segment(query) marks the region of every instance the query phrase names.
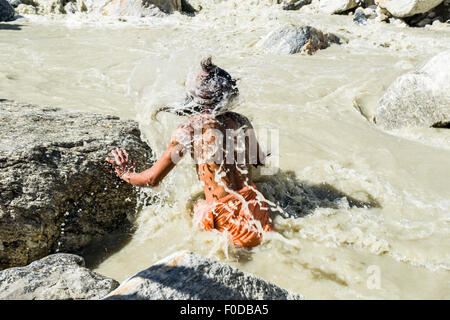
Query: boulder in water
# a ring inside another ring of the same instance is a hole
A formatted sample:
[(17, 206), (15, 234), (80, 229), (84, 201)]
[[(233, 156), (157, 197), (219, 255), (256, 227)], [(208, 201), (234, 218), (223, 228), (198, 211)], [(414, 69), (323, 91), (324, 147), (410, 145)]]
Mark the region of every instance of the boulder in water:
[(394, 81), (381, 98), (378, 103), (376, 119), (377, 124), (387, 129), (392, 129), (404, 127), (448, 127), (450, 124), (450, 51), (445, 51), (433, 57), (419, 69), (413, 72), (402, 75)]
[(161, 12), (167, 13), (171, 13), (182, 10), (182, 0), (113, 0), (106, 5), (103, 10), (103, 14), (110, 16), (129, 16), (138, 17), (153, 16), (161, 14)]
[(443, 2), (443, 0), (376, 0), (376, 4), (381, 7), (386, 9), (389, 13), (395, 17), (399, 18), (403, 18), (412, 16), (416, 14), (424, 13), (434, 8)]
[(2, 22), (9, 21), (13, 19), (15, 14), (14, 8), (12, 7), (8, 1), (4, 0), (0, 0), (0, 22)]
[(119, 283), (113, 279), (105, 277), (84, 267), (84, 259), (80, 256), (69, 254), (54, 254), (33, 262), (27, 266), (11, 268), (0, 271), (0, 300), (51, 300), (100, 299), (119, 286)]
[(213, 260), (191, 252), (181, 251), (173, 254), (158, 262), (149, 268), (140, 272), (123, 282), (120, 286), (105, 297), (106, 300), (232, 300), (299, 300), (304, 298), (300, 295), (290, 292), (262, 279), (250, 274), (241, 271), (224, 263)]
[(354, 17), (353, 20), (356, 24), (361, 25), (367, 25), (367, 18), (365, 14), (363, 9), (361, 8), (357, 8), (355, 11)]
[(319, 10), (324, 13), (330, 14), (341, 13), (343, 12), (351, 9), (357, 7), (358, 4), (356, 0), (321, 0), (320, 3)]
[(135, 158), (140, 170), (150, 166), (151, 150), (141, 139), (137, 122), (120, 120), (118, 117), (22, 104), (0, 99), (0, 134), (1, 138), (0, 151), (0, 268), (22, 266), (55, 252), (81, 253), (90, 244), (100, 243), (106, 237), (112, 237), (115, 233), (128, 235), (139, 203), (140, 191), (119, 179), (105, 159), (112, 148), (121, 147), (129, 151), (130, 157)]
[(285, 55), (289, 54), (302, 53), (312, 54), (320, 49), (324, 49), (330, 46), (331, 43), (341, 43), (338, 37), (332, 34), (324, 33), (310, 26), (299, 26), (289, 25), (280, 28), (272, 32), (258, 43), (258, 46), (275, 54)]
[(284, 0), (281, 2), (283, 5), (283, 10), (297, 10), (303, 7), (303, 6), (311, 4), (312, 0)]

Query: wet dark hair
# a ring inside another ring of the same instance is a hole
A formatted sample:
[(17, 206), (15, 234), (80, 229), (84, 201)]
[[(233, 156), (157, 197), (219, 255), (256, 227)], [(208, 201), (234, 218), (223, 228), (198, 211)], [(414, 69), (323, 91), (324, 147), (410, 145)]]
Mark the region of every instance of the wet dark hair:
[(203, 59), (200, 64), (203, 72), (199, 74), (195, 80), (194, 87), (188, 89), (184, 103), (178, 107), (163, 107), (158, 109), (153, 116), (155, 118), (158, 113), (162, 111), (172, 113), (181, 116), (188, 116), (208, 111), (215, 113), (220, 112), (227, 104), (230, 101), (239, 95), (239, 91), (236, 84), (236, 80), (232, 78), (228, 72), (212, 63), (212, 57), (208, 57)]

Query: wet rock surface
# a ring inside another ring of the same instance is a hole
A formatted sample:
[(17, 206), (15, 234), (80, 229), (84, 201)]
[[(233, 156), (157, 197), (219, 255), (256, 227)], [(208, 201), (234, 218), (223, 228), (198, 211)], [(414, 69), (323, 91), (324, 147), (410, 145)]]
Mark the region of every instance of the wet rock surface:
[(70, 254), (54, 254), (32, 263), (24, 267), (9, 268), (0, 272), (0, 299), (5, 300), (56, 300), (79, 299), (100, 299), (119, 286), (119, 283), (113, 279), (105, 277), (84, 267), (84, 261), (82, 257)]
[(15, 12), (13, 8), (9, 2), (5, 0), (0, 0), (0, 22), (3, 22), (12, 20), (14, 18)]
[(206, 299), (215, 300), (291, 300), (304, 299), (301, 295), (290, 292), (253, 275), (241, 271), (224, 263), (213, 260), (194, 253), (180, 251), (156, 263), (149, 268), (124, 281), (118, 288), (105, 297), (106, 300), (134, 300), (138, 299), (157, 300), (202, 300)]
[(150, 166), (151, 150), (147, 144), (141, 140), (141, 134), (137, 122), (120, 120), (118, 117), (29, 105), (0, 99), (0, 135), (1, 139), (0, 156), (0, 268), (26, 265), (51, 253), (59, 252), (81, 253), (86, 247), (114, 234), (128, 234), (132, 227), (141, 194), (138, 189), (121, 181), (115, 174), (111, 166), (104, 161), (111, 149), (118, 147), (125, 148), (136, 161), (140, 170)]

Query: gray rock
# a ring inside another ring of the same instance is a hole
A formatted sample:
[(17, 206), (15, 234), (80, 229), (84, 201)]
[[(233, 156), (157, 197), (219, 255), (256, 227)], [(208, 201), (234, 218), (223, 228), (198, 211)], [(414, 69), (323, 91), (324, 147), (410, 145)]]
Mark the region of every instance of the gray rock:
[(103, 160), (115, 146), (125, 148), (136, 161), (140, 170), (150, 165), (151, 149), (141, 140), (137, 122), (131, 121), (122, 121), (118, 117), (71, 111), (48, 107), (41, 107), (4, 100), (0, 100), (0, 213), (0, 268), (5, 268), (24, 265), (55, 252), (81, 253), (88, 245), (99, 243), (104, 236), (111, 236), (116, 232), (120, 234), (129, 233), (139, 202), (140, 191), (119, 179), (109, 164)]
[(14, 8), (12, 7), (8, 1), (4, 0), (0, 0), (0, 22), (4, 22), (9, 21), (13, 19), (15, 14)]
[(377, 124), (387, 129), (392, 129), (404, 127), (442, 127), (450, 125), (450, 51), (445, 51), (433, 57), (419, 69), (413, 72), (402, 75), (394, 81), (381, 98), (378, 103), (376, 119)]
[(177, 252), (155, 264), (151, 267), (138, 273), (134, 276), (126, 280), (115, 290), (104, 298), (108, 300), (208, 300), (269, 300), (304, 299), (301, 295), (290, 292), (255, 276), (241, 271), (224, 263), (215, 261), (197, 254), (182, 251)]
[(7, 0), (12, 7), (16, 7), (23, 2), (21, 1), (23, 0)]
[(75, 3), (71, 2), (68, 2), (64, 7), (64, 12), (67, 14), (73, 14), (77, 12), (78, 11)]
[(375, 0), (361, 0), (357, 1), (359, 5), (360, 5), (365, 8), (375, 5)]
[(82, 257), (70, 254), (55, 254), (33, 262), (27, 266), (7, 269), (0, 272), (0, 300), (46, 300), (89, 299), (100, 299), (119, 286), (119, 283), (113, 279), (105, 277), (84, 267), (84, 261)]
[(443, 2), (443, 0), (375, 0), (376, 4), (382, 8), (384, 8), (388, 11), (395, 17), (400, 18), (409, 17), (420, 13), (424, 13), (434, 8)]
[(319, 10), (324, 13), (331, 14), (341, 13), (356, 7), (358, 5), (356, 0), (320, 0), (320, 3)]
[(443, 23), (450, 22), (450, 1), (445, 1), (436, 7), (422, 14), (417, 14), (413, 16), (405, 18), (405, 22), (409, 25), (415, 27), (423, 27), (428, 24), (432, 24), (433, 22), (438, 21)]
[(104, 8), (103, 13), (110, 16), (129, 16), (138, 17), (153, 16), (161, 14), (161, 12), (169, 14), (177, 11), (181, 11), (183, 6), (181, 0), (125, 0), (121, 1), (117, 0), (113, 0), (108, 4)]
[(303, 53), (312, 54), (320, 49), (324, 49), (330, 46), (331, 43), (341, 43), (338, 37), (332, 34), (327, 34), (309, 26), (300, 26), (288, 25), (280, 28), (272, 32), (258, 43), (258, 46), (272, 53), (283, 55), (299, 53)]
[(312, 0), (283, 0), (282, 2), (283, 6), (283, 10), (297, 10), (303, 7), (303, 6), (311, 4)]
[(367, 18), (365, 14), (363, 9), (361, 8), (357, 8), (355, 11), (354, 17), (353, 20), (356, 24), (361, 25), (367, 25)]

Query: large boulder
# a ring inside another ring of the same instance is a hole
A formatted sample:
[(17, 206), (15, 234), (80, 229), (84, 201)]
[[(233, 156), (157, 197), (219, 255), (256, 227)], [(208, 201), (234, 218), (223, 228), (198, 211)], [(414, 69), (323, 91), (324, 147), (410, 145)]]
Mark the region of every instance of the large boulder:
[(108, 300), (133, 300), (137, 299), (158, 300), (268, 300), (303, 299), (301, 295), (290, 292), (255, 276), (241, 271), (224, 263), (212, 260), (197, 254), (182, 251), (177, 252), (155, 264), (151, 267), (138, 273), (124, 282), (115, 290), (104, 298)]
[(302, 26), (288, 25), (275, 30), (270, 33), (259, 42), (257, 46), (272, 53), (283, 55), (299, 53), (303, 53), (312, 54), (320, 49), (324, 49), (330, 46), (331, 43), (341, 43), (338, 37), (332, 34), (328, 34), (309, 26)]
[(12, 7), (8, 1), (4, 0), (0, 0), (0, 22), (9, 21), (13, 19), (15, 14), (14, 8)]
[(396, 17), (400, 18), (409, 17), (420, 13), (424, 13), (432, 9), (442, 3), (445, 0), (375, 0), (376, 4), (381, 7), (386, 9), (391, 14)]
[(70, 254), (55, 254), (33, 262), (29, 265), (24, 267), (16, 267), (0, 271), (0, 300), (51, 300), (100, 299), (119, 286), (119, 283), (113, 279), (105, 277), (84, 267), (84, 261), (82, 257)]
[(127, 234), (132, 226), (141, 193), (134, 187), (121, 181), (104, 159), (112, 148), (121, 147), (129, 151), (130, 157), (136, 159), (140, 169), (150, 165), (151, 151), (147, 144), (141, 140), (138, 124), (131, 120), (123, 121), (116, 117), (22, 104), (0, 99), (0, 268), (26, 265), (35, 260), (55, 252), (81, 253), (87, 246), (97, 243), (106, 236), (111, 237), (115, 234)]
[(376, 119), (377, 124), (387, 129), (393, 129), (403, 127), (441, 127), (450, 125), (450, 51), (445, 51), (435, 56), (427, 62), (419, 69), (413, 72), (402, 75), (394, 81), (381, 98), (378, 103)]
[(356, 7), (359, 3), (355, 0), (321, 0), (320, 3), (319, 10), (324, 13), (330, 14), (341, 13)]
[(128, 16), (141, 17), (158, 15), (161, 11), (165, 13), (171, 13), (182, 10), (182, 0), (113, 0), (106, 5), (103, 10), (103, 14), (111, 16)]

